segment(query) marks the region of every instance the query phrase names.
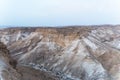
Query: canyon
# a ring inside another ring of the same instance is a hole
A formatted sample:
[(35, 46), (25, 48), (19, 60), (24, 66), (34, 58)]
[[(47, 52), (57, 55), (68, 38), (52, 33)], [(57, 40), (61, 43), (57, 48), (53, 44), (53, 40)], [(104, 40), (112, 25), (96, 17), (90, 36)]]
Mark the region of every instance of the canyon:
[(120, 80), (120, 26), (118, 25), (114, 26), (108, 25), (102, 25), (100, 26), (79, 26), (57, 27), (20, 27), (8, 28), (0, 29), (0, 42), (1, 40), (0, 47), (0, 80)]

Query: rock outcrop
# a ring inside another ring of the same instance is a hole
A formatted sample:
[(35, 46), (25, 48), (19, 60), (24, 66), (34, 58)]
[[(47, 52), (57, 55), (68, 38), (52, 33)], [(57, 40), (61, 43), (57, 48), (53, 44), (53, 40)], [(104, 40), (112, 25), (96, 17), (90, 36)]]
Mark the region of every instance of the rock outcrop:
[(59, 80), (120, 80), (120, 26), (102, 26), (98, 27), (92, 26), (94, 27), (75, 27), (55, 28), (10, 28), (4, 29), (0, 31), (0, 40), (5, 43), (10, 51), (12, 58), (16, 60), (18, 64), (24, 66), (29, 67), (38, 71), (42, 71), (50, 74), (53, 76), (57, 76)]
[(0, 42), (0, 80), (22, 80), (19, 78), (21, 78), (20, 74), (14, 69), (16, 65), (15, 61), (10, 57), (9, 52), (9, 51), (4, 44)]
[(48, 73), (46, 73), (43, 71), (38, 71), (32, 68), (26, 66), (18, 65), (17, 66), (17, 62), (12, 58), (11, 57), (9, 51), (5, 45), (1, 42), (0, 43), (0, 80), (56, 80), (57, 78), (57, 77), (52, 75)]

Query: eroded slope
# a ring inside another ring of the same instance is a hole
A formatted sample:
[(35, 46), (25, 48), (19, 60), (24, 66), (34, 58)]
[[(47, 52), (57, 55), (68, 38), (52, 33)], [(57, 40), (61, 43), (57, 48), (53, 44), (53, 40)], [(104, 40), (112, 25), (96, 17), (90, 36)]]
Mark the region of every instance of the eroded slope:
[(0, 80), (21, 80), (21, 75), (16, 71), (15, 66), (16, 65), (13, 59), (9, 56), (9, 52), (5, 45), (4, 44), (0, 42)]
[(120, 78), (120, 50), (120, 27), (118, 26), (107, 27), (103, 26), (105, 27), (78, 27), (58, 28), (13, 28), (5, 29), (0, 31), (1, 35), (1, 41), (8, 45), (8, 49), (10, 50), (11, 54), (12, 57), (18, 61), (18, 64), (31, 67), (41, 71), (49, 72), (53, 75), (57, 76), (62, 80), (113, 80), (119, 80)]

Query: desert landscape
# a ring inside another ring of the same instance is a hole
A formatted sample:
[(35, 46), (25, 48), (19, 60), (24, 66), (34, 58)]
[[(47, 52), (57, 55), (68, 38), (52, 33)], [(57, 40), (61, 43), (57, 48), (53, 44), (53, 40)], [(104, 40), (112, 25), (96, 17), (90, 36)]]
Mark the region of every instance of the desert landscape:
[(76, 26), (54, 27), (22, 27), (6, 28), (0, 29), (0, 42), (1, 40), (0, 47), (0, 80), (120, 80), (120, 26), (118, 25), (96, 25), (94, 26)]

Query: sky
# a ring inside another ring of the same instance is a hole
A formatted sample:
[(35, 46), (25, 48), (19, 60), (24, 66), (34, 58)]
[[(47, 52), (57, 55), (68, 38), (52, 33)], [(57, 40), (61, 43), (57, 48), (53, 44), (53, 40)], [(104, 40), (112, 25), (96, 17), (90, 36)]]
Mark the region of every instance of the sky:
[(59, 26), (78, 25), (93, 25), (110, 24), (120, 24), (120, 0), (0, 0), (0, 26)]

